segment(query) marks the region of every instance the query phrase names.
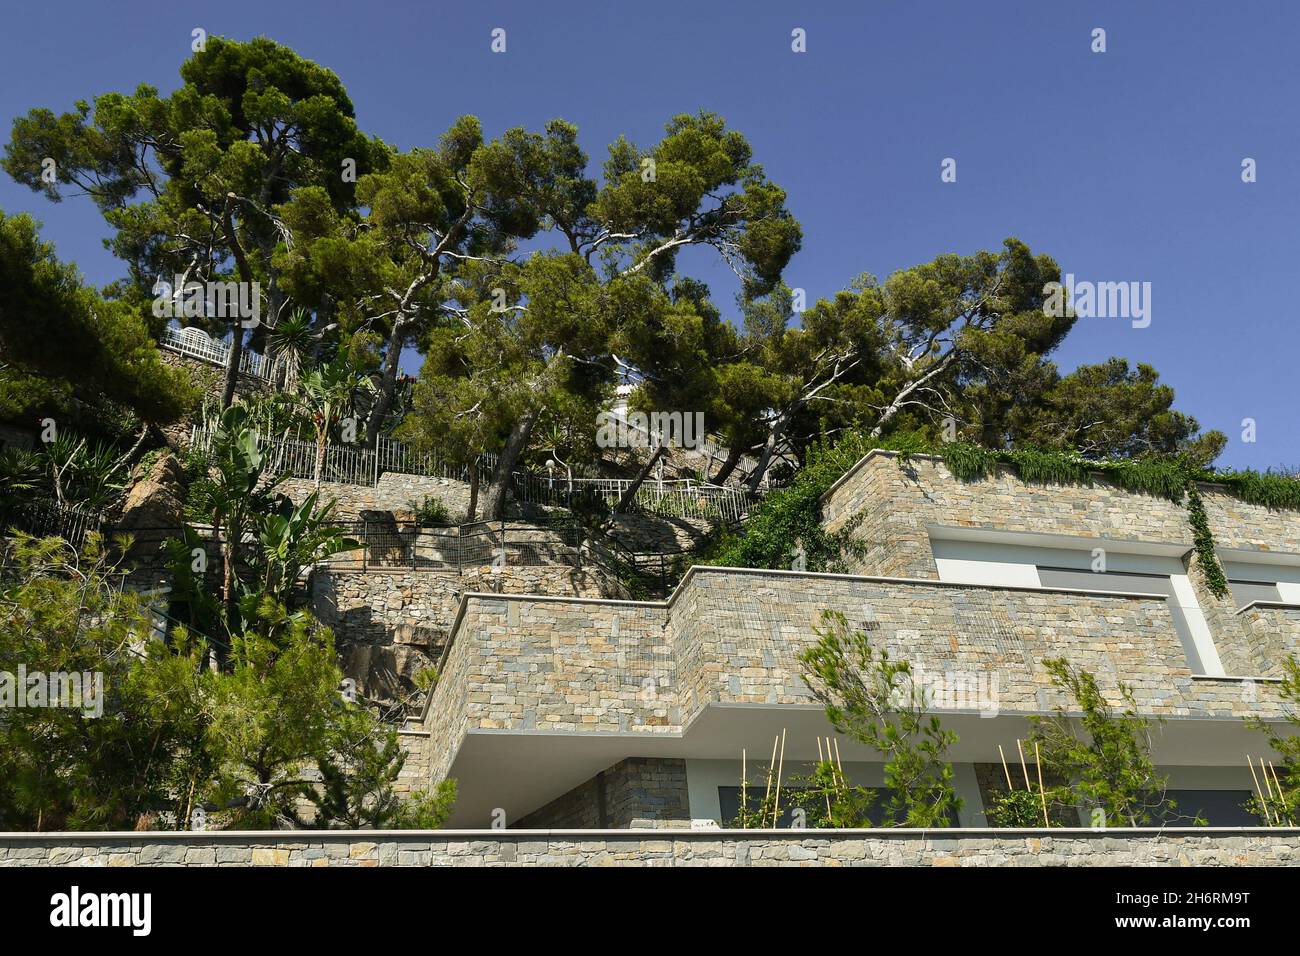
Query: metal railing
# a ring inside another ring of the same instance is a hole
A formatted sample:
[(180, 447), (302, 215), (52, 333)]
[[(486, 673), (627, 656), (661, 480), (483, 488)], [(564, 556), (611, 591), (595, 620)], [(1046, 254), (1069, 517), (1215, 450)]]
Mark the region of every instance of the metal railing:
[(61, 537), (75, 548), (80, 548), (89, 534), (103, 530), (105, 519), (102, 513), (87, 510), (74, 505), (61, 504), (53, 500), (37, 500), (11, 505), (0, 512), (0, 528), (7, 532), (12, 529), (37, 537)]
[[(228, 364), (229, 345), (219, 340), (213, 340), (204, 330), (191, 326), (180, 328), (166, 326), (160, 339), (160, 347), (225, 368)], [(246, 374), (267, 379), (273, 378), (278, 364), (264, 356), (245, 350), (241, 356), (240, 372)]]
[[(365, 486), (375, 486), (384, 472), (468, 481), (469, 466), (455, 465), (433, 453), (417, 454), (398, 440), (380, 436), (374, 448), (326, 444), (320, 477), (324, 481)], [(667, 481), (648, 479), (641, 484), (632, 502), (636, 510), (666, 517), (711, 519), (732, 525), (745, 517), (754, 499), (745, 489), (704, 484), (688, 479)], [(571, 509), (585, 505), (616, 506), (632, 483), (631, 479), (544, 477), (528, 471), (516, 471), (512, 477), (512, 492), (518, 502), (559, 506)], [(258, 435), (259, 448), (273, 458), (267, 472), (314, 481), (319, 450), (314, 441)], [(214, 433), (212, 428), (200, 424), (191, 434), (191, 447), (209, 452)], [(498, 461), (494, 454), (480, 457), (481, 477), (487, 478)]]

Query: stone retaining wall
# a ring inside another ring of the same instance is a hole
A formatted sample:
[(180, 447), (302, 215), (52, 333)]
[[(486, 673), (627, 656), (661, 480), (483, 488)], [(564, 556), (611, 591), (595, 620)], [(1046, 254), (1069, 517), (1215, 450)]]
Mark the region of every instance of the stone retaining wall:
[[(386, 472), (381, 474), (377, 486), (321, 482), (321, 501), (336, 501), (334, 515), (343, 520), (357, 520), (363, 511), (411, 512), (411, 503), (418, 503), (426, 496), (441, 500), (446, 505), (451, 522), (462, 522), (467, 512), (469, 500), (469, 487), (467, 483), (452, 479)], [(317, 488), (313, 479), (292, 478), (283, 483), (280, 490), (296, 501), (300, 501)]]
[(368, 697), (389, 699), (414, 689), (413, 676), (419, 669), (436, 664), (441, 656), (458, 609), (461, 594), (468, 591), (541, 594), (587, 597), (612, 597), (621, 593), (618, 584), (596, 569), (550, 566), (471, 567), (458, 574), (452, 571), (412, 571), (377, 569), (361, 572), (321, 566), (311, 578), (311, 609), (316, 618), (333, 630), (346, 675), (358, 681), (358, 689)]
[[(931, 456), (902, 457), (886, 452), (872, 452), (861, 460), (822, 497), (824, 523), (828, 531), (848, 531), (864, 549), (850, 560), (850, 569), (863, 574), (925, 578), (938, 578), (928, 526), (1056, 535), (1187, 548), (1184, 562), (1198, 603), (1213, 636), (1226, 674), (1244, 677), (1277, 676), (1278, 652), (1300, 634), (1261, 636), (1259, 622), (1241, 617), (1231, 596), (1216, 597), (1209, 591), (1192, 548), (1192, 532), (1185, 506), (1162, 497), (1127, 491), (1099, 479), (1090, 484), (1031, 483), (1021, 480), (1009, 466), (998, 467), (993, 475), (973, 481), (958, 481), (942, 461)], [(1221, 486), (1201, 485), (1202, 495), (1216, 547), (1263, 554), (1281, 552), (1300, 553), (1300, 512), (1270, 509), (1240, 501)]]
[(498, 830), (413, 832), (373, 831), (328, 831), (213, 833), (0, 834), (0, 866), (319, 866), (648, 866), (1266, 866), (1285, 866), (1300, 863), (1300, 830), (1208, 829), (1200, 830), (1015, 830), (733, 831), (635, 830), (613, 831)]

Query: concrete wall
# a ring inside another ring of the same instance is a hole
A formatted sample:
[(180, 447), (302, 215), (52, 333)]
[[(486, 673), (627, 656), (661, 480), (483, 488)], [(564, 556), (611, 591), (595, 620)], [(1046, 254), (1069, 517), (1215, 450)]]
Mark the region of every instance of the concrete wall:
[(328, 831), (213, 833), (0, 834), (0, 866), (433, 866), (456, 865), (603, 866), (1005, 866), (1292, 866), (1300, 861), (1300, 830), (1223, 829), (1219, 830), (930, 830), (876, 830), (866, 831), (589, 831), (501, 830), (410, 832), (376, 831)]

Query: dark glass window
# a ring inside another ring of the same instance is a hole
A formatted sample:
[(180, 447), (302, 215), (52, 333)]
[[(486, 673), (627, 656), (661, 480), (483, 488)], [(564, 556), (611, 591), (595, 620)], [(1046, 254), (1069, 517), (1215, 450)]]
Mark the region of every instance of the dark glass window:
[(1170, 789), (1165, 795), (1176, 803), (1176, 810), (1155, 820), (1155, 824), (1180, 825), (1190, 825), (1192, 819), (1200, 817), (1210, 826), (1220, 826), (1227, 827), (1260, 825), (1258, 818), (1243, 807), (1252, 795), (1248, 790), (1200, 790)]

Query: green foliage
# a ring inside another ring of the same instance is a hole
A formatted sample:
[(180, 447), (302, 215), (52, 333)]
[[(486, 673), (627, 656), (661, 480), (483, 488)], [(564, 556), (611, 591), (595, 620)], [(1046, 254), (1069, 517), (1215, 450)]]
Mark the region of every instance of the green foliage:
[(833, 571), (840, 567), (846, 554), (852, 551), (853, 543), (847, 529), (835, 535), (828, 534), (822, 526), (821, 498), (859, 459), (874, 447), (888, 447), (903, 453), (918, 452), (926, 447), (915, 433), (901, 433), (873, 441), (858, 433), (850, 433), (833, 443), (824, 442), (810, 448), (807, 465), (797, 473), (789, 486), (769, 493), (752, 512), (742, 528), (726, 534), (698, 559), (698, 563), (722, 566), (788, 569), (796, 564), (798, 546), (802, 545), (804, 570)]
[(838, 732), (847, 734), (883, 756), (886, 796), (883, 805), (885, 825), (919, 827), (946, 827), (962, 804), (953, 787), (953, 767), (946, 758), (947, 750), (957, 742), (957, 735), (943, 728), (938, 718), (927, 714), (923, 694), (914, 686), (909, 663), (891, 660), (887, 651), (874, 649), (866, 633), (850, 630), (845, 616), (837, 612), (824, 611), (815, 632), (818, 642), (800, 654), (800, 661), (807, 670), (804, 678), (815, 697), (825, 706), (827, 716)]
[(986, 807), (986, 815), (991, 826), (1002, 827), (1030, 828), (1043, 826), (1042, 798), (1038, 792), (1028, 789), (1006, 791), (998, 791), (993, 795), (990, 806)]
[(1201, 480), (1225, 486), (1231, 494), (1244, 502), (1274, 509), (1300, 510), (1300, 478), (1295, 475), (1270, 472), (1261, 473), (1251, 470), (1229, 470), (1206, 473)]
[[(195, 400), (195, 393), (184, 372), (166, 366), (140, 313), (128, 302), (107, 299), (85, 285), (75, 265), (59, 262), (52, 245), (40, 240), (34, 219), (25, 215), (7, 217), (0, 211), (0, 323), (0, 358), (5, 362), (0, 381), (15, 386), (0, 388), (0, 394), (7, 394), (10, 413), (37, 412), (66, 420), (75, 396), (97, 403), (119, 402), (147, 421), (163, 424), (177, 419)], [(31, 404), (24, 383), (33, 378), (48, 380), (37, 392), (42, 404)]]
[(1161, 383), (1154, 367), (1140, 363), (1133, 369), (1125, 359), (1113, 358), (1097, 365), (1082, 365), (1063, 377), (1050, 365), (1028, 383), (1026, 393), (1012, 406), (1005, 409), (998, 420), (982, 420), (977, 439), (995, 447), (1033, 447), (1078, 452), (1089, 459), (1137, 459), (1155, 455), (1182, 456), (1202, 467), (1215, 459), (1226, 444), (1226, 436), (1214, 430), (1201, 435), (1197, 419), (1173, 409), (1174, 389)]
[[(455, 796), (450, 781), (401, 805), (393, 788), (404, 762), (395, 731), (363, 707), (344, 699), (332, 635), (303, 612), (291, 613), (267, 598), (258, 605), (256, 627), (235, 636), (225, 669), (210, 668), (208, 643), (181, 624), (161, 640), (155, 620), (136, 594), (124, 590), (95, 538), (79, 557), (60, 540), (15, 539), (13, 575), (0, 579), (0, 660), (33, 673), (82, 672), (102, 674), (102, 690), (87, 708), (21, 706), (6, 700), (0, 725), (0, 827), (7, 830), (187, 828), (200, 807), (207, 812), (207, 826), (228, 829), (315, 825), (433, 827), (445, 821)], [(0, 679), (0, 700), (14, 689)]]
[(101, 674), (102, 686), (93, 708), (19, 706), (6, 699), (0, 721), (0, 830), (131, 829), (158, 810), (176, 807), (177, 793), (184, 791), (188, 749), (200, 731), (201, 716), (191, 705), (200, 662), (192, 647), (167, 648), (142, 638), (152, 630), (148, 612), (134, 593), (121, 591), (115, 570), (94, 537), (79, 555), (58, 539), (39, 541), (21, 536), (13, 542), (14, 575), (0, 582), (0, 660), (11, 674), (23, 665), (28, 673)]
[(876, 790), (850, 785), (836, 764), (829, 760), (822, 760), (807, 774), (795, 774), (790, 777), (788, 791), (783, 790), (784, 798), (789, 805), (801, 811), (804, 825), (809, 828), (863, 828), (871, 826), (870, 811), (880, 795)]
[(448, 509), (442, 499), (435, 496), (425, 495), (419, 502), (412, 501), (407, 504), (414, 515), (416, 524), (420, 527), (424, 528), (446, 526), (453, 523)]
[(1187, 485), (1187, 505), (1189, 521), (1193, 531), (1193, 539), (1198, 565), (1208, 590), (1218, 598), (1228, 597), (1231, 592), (1226, 576), (1218, 560), (1212, 533), (1199, 489), (1195, 483), (1189, 481)]
[[(1259, 818), (1262, 825), (1281, 825), (1294, 826), (1300, 823), (1300, 733), (1282, 733), (1273, 725), (1258, 716), (1245, 717), (1246, 726), (1263, 735), (1271, 751), (1279, 756), (1280, 760), (1273, 768), (1278, 778), (1273, 789), (1265, 785), (1262, 768), (1255, 771), (1260, 776), (1259, 785), (1264, 790), (1264, 801), (1256, 794), (1250, 799), (1250, 808)], [(1284, 702), (1283, 715), (1291, 729), (1300, 729), (1300, 663), (1294, 655), (1290, 655), (1282, 662), (1283, 670), (1282, 681), (1276, 686), (1279, 699)]]
[[(778, 806), (778, 796), (775, 785), (769, 786), (765, 780), (753, 784), (747, 779), (742, 779), (739, 791), (739, 802), (736, 816), (732, 821), (725, 821), (727, 827), (738, 829), (765, 829), (774, 827), (774, 820), (779, 822), (780, 810)], [(775, 769), (769, 771), (774, 775)]]
[(37, 496), (44, 486), (45, 470), (39, 454), (12, 447), (0, 448), (0, 510), (7, 510), (13, 506), (28, 501)]
[(200, 541), (187, 531), (185, 547), (173, 546), (168, 549), (172, 572), (179, 584), (176, 599), (190, 605), (190, 620), (215, 637), (219, 631), (231, 637), (243, 630), (245, 620), (255, 619), (258, 606), (267, 599), (290, 606), (302, 569), (331, 555), (360, 547), (332, 522), (332, 504), (321, 507), (315, 490), (298, 504), (276, 491), (286, 476), (268, 473), (272, 463), (258, 444), (259, 405), (236, 404), (226, 409), (213, 423), (210, 447), (204, 460), (189, 463), (194, 472), (207, 474), (190, 485), (187, 513), (219, 529), (222, 564), (220, 619), (211, 618), (214, 606), (193, 563)]
[(42, 446), (37, 456), (58, 501), (81, 505), (92, 511), (102, 511), (118, 498), (126, 485), (118, 476), (124, 461), (113, 448), (103, 443), (88, 444), (85, 439), (60, 430), (54, 441)]
[[(1168, 779), (1156, 772), (1151, 756), (1152, 734), (1160, 721), (1140, 715), (1131, 688), (1121, 682), (1117, 688), (1124, 705), (1119, 712), (1108, 702), (1091, 673), (1076, 669), (1063, 658), (1044, 660), (1053, 685), (1068, 694), (1074, 707), (1057, 706), (1053, 717), (1031, 717), (1031, 741), (1039, 745), (1041, 762), (1068, 780), (1070, 793), (1076, 805), (1100, 807), (1110, 825), (1145, 826), (1157, 820), (1167, 820), (1177, 807), (1165, 794)], [(1071, 717), (1071, 709), (1080, 712), (1078, 717)]]

